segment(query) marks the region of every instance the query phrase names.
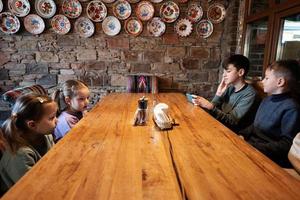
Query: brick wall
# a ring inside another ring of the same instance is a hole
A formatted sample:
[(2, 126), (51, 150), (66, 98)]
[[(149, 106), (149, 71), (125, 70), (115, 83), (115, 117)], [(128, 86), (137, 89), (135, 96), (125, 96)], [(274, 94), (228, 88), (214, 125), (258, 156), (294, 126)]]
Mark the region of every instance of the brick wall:
[[(6, 35), (0, 32), (0, 87), (2, 92), (15, 87), (36, 84), (41, 84), (52, 92), (58, 84), (68, 79), (80, 79), (89, 85), (92, 92), (92, 103), (94, 103), (109, 92), (125, 92), (128, 74), (148, 73), (159, 76), (159, 86), (162, 91), (174, 90), (197, 93), (206, 97), (211, 97), (216, 89), (219, 78), (220, 66), (223, 59), (236, 51), (239, 0), (221, 1), (227, 8), (227, 15), (224, 21), (220, 24), (215, 25), (213, 34), (207, 39), (199, 38), (195, 31), (187, 38), (179, 38), (174, 31), (174, 23), (168, 24), (166, 32), (162, 37), (156, 38), (149, 35), (146, 29), (146, 23), (144, 22), (144, 31), (140, 36), (134, 37), (126, 34), (123, 28), (124, 21), (121, 21), (122, 27), (121, 33), (113, 37), (107, 36), (102, 32), (101, 23), (95, 23), (96, 31), (92, 37), (87, 39), (81, 38), (74, 32), (73, 27), (75, 20), (71, 20), (72, 28), (71, 32), (62, 36), (54, 33), (49, 25), (50, 20), (46, 20), (46, 29), (40, 36), (34, 36), (25, 31), (23, 27), (16, 35)], [(188, 4), (179, 3), (181, 11), (180, 17), (184, 17)], [(200, 1), (204, 11), (204, 18), (206, 18), (206, 11), (208, 7), (208, 1)], [(158, 13), (160, 4), (155, 4), (156, 16), (160, 15)], [(5, 104), (0, 103), (0, 109), (4, 109)], [(111, 16), (111, 5), (107, 4)], [(86, 3), (81, 2), (85, 11)], [(59, 5), (62, 1), (56, 1)], [(80, 16), (86, 16), (85, 12)], [(132, 4), (134, 9), (136, 4)]]

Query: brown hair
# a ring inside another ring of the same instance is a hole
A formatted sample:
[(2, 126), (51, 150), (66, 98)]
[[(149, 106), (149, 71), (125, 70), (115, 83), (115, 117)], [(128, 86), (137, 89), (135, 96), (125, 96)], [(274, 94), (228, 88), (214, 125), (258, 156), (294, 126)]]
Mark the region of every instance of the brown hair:
[(227, 70), (229, 64), (232, 64), (237, 70), (244, 69), (244, 73), (243, 77), (245, 78), (248, 72), (250, 67), (250, 63), (248, 58), (240, 54), (234, 54), (236, 55), (232, 55), (226, 59), (223, 65), (223, 68)]
[(299, 104), (300, 96), (300, 92), (299, 94), (300, 86), (300, 65), (298, 61), (294, 60), (280, 60), (274, 62), (270, 65), (269, 65), (267, 69), (273, 70), (275, 75), (275, 76), (279, 77), (280, 76), (284, 78), (287, 82), (287, 84), (286, 88), (291, 94), (298, 102)]
[(43, 105), (49, 103), (53, 102), (53, 100), (47, 96), (43, 95), (31, 94), (27, 94), (29, 95), (24, 95), (19, 97), (13, 107), (11, 116), (3, 123), (2, 128), (3, 135), (5, 147), (7, 149), (13, 153), (16, 153), (19, 148), (23, 146), (29, 145), (24, 137), (24, 133), (28, 131), (28, 127), (25, 121), (31, 120), (38, 121), (41, 119), (45, 112)]
[(58, 104), (59, 112), (58, 114), (63, 111), (68, 107), (65, 101), (65, 97), (67, 97), (71, 98), (77, 95), (78, 90), (82, 89), (83, 88), (88, 88), (84, 83), (78, 80), (67, 80), (62, 84), (62, 88), (57, 90), (53, 93), (52, 98)]

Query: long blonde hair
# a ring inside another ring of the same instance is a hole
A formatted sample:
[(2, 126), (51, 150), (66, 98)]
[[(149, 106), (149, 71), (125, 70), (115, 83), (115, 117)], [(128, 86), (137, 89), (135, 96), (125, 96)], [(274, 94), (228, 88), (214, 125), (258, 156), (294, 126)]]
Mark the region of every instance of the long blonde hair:
[(58, 114), (66, 109), (68, 106), (65, 101), (66, 96), (67, 97), (72, 98), (77, 95), (78, 91), (79, 90), (83, 88), (88, 88), (84, 83), (78, 80), (67, 80), (62, 84), (62, 88), (57, 90), (53, 93), (52, 98), (55, 102), (57, 102), (59, 110), (58, 112), (59, 112)]
[(29, 95), (24, 95), (19, 97), (13, 107), (11, 116), (3, 123), (2, 128), (2, 133), (3, 131), (2, 137), (5, 149), (7, 149), (13, 153), (16, 153), (19, 148), (23, 146), (27, 146), (29, 144), (24, 137), (24, 133), (29, 130), (26, 121), (30, 120), (39, 121), (43, 116), (45, 112), (44, 105), (53, 102), (53, 100), (47, 96), (43, 95), (31, 94), (27, 94)]

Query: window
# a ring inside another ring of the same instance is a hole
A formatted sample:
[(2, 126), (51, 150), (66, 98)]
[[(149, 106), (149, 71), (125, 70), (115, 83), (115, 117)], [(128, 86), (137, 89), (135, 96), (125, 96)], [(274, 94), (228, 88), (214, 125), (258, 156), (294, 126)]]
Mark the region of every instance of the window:
[(262, 77), (265, 68), (272, 62), (279, 59), (295, 59), (300, 60), (300, 0), (246, 0), (246, 11), (244, 20), (243, 43), (243, 48), (244, 54), (251, 60), (251, 68), (249, 72), (249, 77)]
[(286, 17), (282, 19), (281, 18), (282, 23), (281, 30), (282, 30), (280, 36), (279, 34), (279, 39), (277, 45), (276, 60), (281, 59), (295, 59), (300, 60), (300, 13), (298, 13), (298, 14)]

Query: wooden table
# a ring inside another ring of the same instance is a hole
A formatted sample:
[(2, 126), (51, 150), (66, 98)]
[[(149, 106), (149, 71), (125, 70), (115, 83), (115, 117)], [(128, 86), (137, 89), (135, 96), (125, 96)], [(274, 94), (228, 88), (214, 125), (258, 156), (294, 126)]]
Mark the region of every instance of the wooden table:
[(66, 199), (114, 199), (118, 200), (129, 199), (161, 199), (165, 200), (188, 199), (284, 199), (300, 199), (300, 182), (295, 179), (274, 163), (249, 145), (201, 109), (187, 102), (184, 95), (171, 93), (163, 94), (149, 95), (150, 117), (153, 99), (169, 104), (172, 117), (180, 124), (169, 131), (160, 131), (155, 128), (153, 121), (149, 120), (146, 126), (132, 126), (132, 120), (137, 104), (137, 100), (142, 94), (110, 94), (94, 107), (92, 111), (62, 140), (5, 195), (2, 199), (47, 199), (51, 200)]

